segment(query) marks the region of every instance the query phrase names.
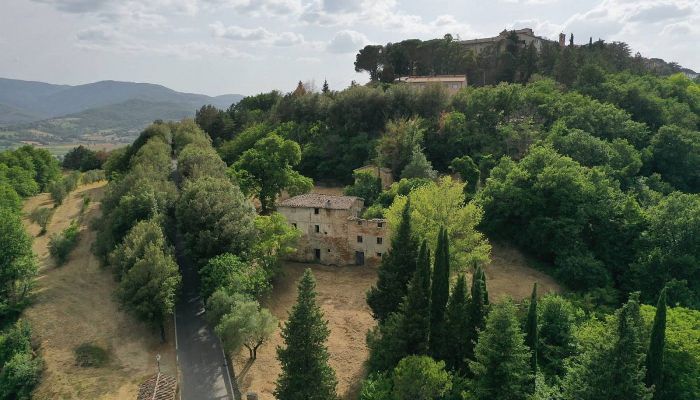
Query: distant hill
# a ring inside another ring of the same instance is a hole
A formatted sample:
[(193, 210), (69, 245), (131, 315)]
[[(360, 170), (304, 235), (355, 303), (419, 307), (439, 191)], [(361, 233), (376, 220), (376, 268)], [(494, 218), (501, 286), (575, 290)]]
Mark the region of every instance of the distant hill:
[(10, 142), (31, 141), (46, 143), (74, 141), (87, 136), (99, 141), (101, 136), (120, 141), (129, 141), (144, 127), (155, 119), (176, 120), (193, 116), (196, 109), (206, 104), (211, 104), (219, 108), (227, 108), (242, 99), (243, 95), (231, 94), (213, 97), (204, 95), (178, 92), (163, 86), (154, 84), (112, 81), (104, 81), (74, 86), (0, 78), (0, 146), (7, 146)]

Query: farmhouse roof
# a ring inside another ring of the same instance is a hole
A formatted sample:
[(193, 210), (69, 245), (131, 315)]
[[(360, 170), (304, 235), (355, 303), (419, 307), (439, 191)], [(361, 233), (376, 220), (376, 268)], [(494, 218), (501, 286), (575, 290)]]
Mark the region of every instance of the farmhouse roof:
[(380, 167), (373, 165), (366, 165), (361, 167), (360, 167), (353, 170), (353, 172), (359, 172), (371, 170), (374, 171), (379, 170), (383, 172), (388, 172), (389, 174), (392, 170), (386, 167)]
[(175, 400), (177, 389), (177, 382), (174, 377), (164, 374), (158, 373), (139, 385), (139, 390), (137, 400)]
[(292, 197), (279, 203), (278, 206), (282, 207), (305, 208), (343, 209), (350, 209), (359, 197), (351, 196), (339, 196), (320, 194), (311, 193)]
[(399, 78), (399, 81), (415, 83), (443, 82), (466, 82), (466, 75), (437, 75), (435, 76), (411, 76), (403, 77)]

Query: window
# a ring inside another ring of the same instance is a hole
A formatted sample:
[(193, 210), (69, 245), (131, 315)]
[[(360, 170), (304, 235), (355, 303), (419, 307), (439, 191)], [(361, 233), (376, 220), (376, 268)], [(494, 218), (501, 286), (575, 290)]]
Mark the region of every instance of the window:
[(357, 225), (362, 225), (362, 221), (360, 220), (358, 220), (357, 223)]
[(376, 255), (376, 256), (381, 258), (382, 257), (382, 253), (381, 252), (377, 252)]
[(314, 214), (319, 214), (319, 208), (314, 208)]
[(383, 228), (383, 222), (378, 222), (377, 225), (377, 227), (381, 228), (382, 226)]
[(381, 244), (383, 243), (383, 239), (384, 238), (380, 237), (375, 238), (377, 239), (377, 244)]
[(358, 235), (357, 238), (357, 243), (363, 243), (363, 237)]
[(327, 252), (331, 252), (331, 249), (327, 249)]
[(319, 249), (314, 249), (314, 257), (316, 261), (320, 260), (321, 256), (321, 250)]
[(315, 225), (315, 232), (318, 233), (320, 232), (320, 227), (319, 225)]
[(297, 224), (296, 223), (292, 223), (292, 226), (295, 228), (297, 228)]

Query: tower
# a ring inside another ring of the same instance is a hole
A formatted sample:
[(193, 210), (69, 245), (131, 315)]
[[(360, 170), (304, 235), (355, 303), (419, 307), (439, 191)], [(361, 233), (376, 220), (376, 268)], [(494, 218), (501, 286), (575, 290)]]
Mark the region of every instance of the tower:
[(560, 33), (559, 36), (559, 46), (563, 48), (566, 44), (566, 36), (564, 33)]

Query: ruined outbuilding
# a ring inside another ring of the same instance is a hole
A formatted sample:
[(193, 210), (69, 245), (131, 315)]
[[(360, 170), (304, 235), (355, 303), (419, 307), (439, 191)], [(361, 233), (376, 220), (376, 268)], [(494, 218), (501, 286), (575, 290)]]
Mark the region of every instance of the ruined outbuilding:
[(277, 204), (277, 210), (287, 218), (289, 224), (301, 231), (302, 235), (298, 244), (296, 253), (290, 257), (293, 261), (308, 262), (315, 262), (327, 265), (361, 265), (378, 263), (389, 247), (389, 232), (386, 219), (364, 219), (360, 217), (364, 207), (364, 199), (352, 196), (336, 196), (320, 194), (305, 194), (287, 199)]

